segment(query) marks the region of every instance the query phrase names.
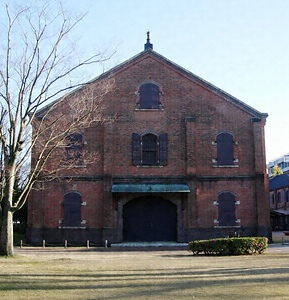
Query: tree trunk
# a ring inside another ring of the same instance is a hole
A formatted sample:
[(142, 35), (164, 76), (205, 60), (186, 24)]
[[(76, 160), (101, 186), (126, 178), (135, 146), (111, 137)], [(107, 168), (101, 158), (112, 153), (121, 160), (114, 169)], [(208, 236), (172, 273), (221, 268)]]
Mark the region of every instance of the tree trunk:
[(2, 205), (1, 218), (1, 225), (0, 246), (0, 255), (3, 256), (13, 256), (14, 254), (13, 241), (13, 214), (9, 209), (7, 203), (7, 199), (4, 197)]
[(13, 213), (11, 209), (13, 201), (14, 186), (15, 182), (15, 168), (16, 167), (12, 166), (6, 178), (5, 183), (6, 183), (4, 193), (4, 197), (1, 203), (1, 222), (0, 245), (0, 256), (14, 256), (13, 239)]

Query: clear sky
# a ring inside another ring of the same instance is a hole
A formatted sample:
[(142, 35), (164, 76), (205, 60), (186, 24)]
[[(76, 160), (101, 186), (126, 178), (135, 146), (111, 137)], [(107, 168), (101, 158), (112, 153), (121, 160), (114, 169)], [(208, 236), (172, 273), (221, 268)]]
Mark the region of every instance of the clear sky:
[(141, 52), (146, 41), (146, 31), (151, 31), (151, 40), (155, 51), (241, 100), (261, 112), (269, 114), (265, 128), (266, 136), (266, 142), (267, 162), (289, 152), (289, 134), (288, 129), (289, 99), (289, 0), (148, 0), (144, 1), (132, 0), (63, 0), (64, 5), (74, 13), (89, 12), (74, 32), (74, 37), (77, 41), (78, 48), (90, 55), (99, 51), (106, 50), (110, 53), (116, 51), (111, 60), (100, 68), (95, 67), (87, 71), (91, 78), (96, 77), (101, 72), (122, 62)]

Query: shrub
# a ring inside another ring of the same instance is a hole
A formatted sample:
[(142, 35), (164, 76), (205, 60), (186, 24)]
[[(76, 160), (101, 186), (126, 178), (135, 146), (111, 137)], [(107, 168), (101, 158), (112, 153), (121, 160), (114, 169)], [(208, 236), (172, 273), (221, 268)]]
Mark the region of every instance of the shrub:
[(236, 237), (232, 238), (220, 238), (207, 240), (203, 240), (191, 241), (188, 246), (191, 252), (196, 255), (200, 254), (211, 255), (244, 255), (261, 254), (267, 249), (268, 245), (268, 239), (265, 237)]

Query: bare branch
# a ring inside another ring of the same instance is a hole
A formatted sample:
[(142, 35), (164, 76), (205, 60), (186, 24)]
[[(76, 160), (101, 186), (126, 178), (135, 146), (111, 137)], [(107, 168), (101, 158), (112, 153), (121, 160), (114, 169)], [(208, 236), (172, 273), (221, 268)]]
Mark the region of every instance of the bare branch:
[[(51, 2), (47, 1), (41, 8), (37, 7), (40, 2), (34, 3), (36, 6), (31, 6), (19, 9), (13, 15), (8, 4), (6, 6), (6, 24), (0, 23), (0, 32), (5, 34), (3, 46), (0, 50), (1, 59), (0, 64), (0, 153), (0, 201), (8, 208), (7, 212), (13, 213), (23, 206), (35, 182), (48, 178), (56, 178), (74, 170), (80, 159), (68, 159), (65, 155), (67, 148), (67, 138), (76, 132), (82, 132), (109, 120), (104, 119), (103, 114), (105, 107), (103, 96), (113, 88), (114, 82), (109, 78), (103, 79), (98, 82), (81, 82), (72, 76), (86, 66), (103, 62), (111, 57), (100, 54), (93, 55), (86, 59), (75, 59), (73, 52), (66, 44), (66, 39), (77, 25), (83, 19), (84, 15), (74, 19), (67, 17), (61, 2), (58, 10), (54, 7), (50, 9)], [(81, 156), (82, 163), (90, 164), (97, 159), (97, 153), (88, 151), (83, 145)], [(15, 188), (21, 184), (21, 191), (15, 199)], [(3, 237), (1, 232), (0, 247), (1, 252), (1, 242)], [(31, 153), (34, 157), (31, 163)], [(77, 93), (72, 90), (77, 88)]]

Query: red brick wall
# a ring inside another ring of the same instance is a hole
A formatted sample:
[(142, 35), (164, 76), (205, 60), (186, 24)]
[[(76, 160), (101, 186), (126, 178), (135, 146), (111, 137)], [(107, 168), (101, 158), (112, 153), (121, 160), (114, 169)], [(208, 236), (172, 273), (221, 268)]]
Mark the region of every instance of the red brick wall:
[[(231, 191), (240, 203), (236, 207), (236, 218), (240, 220), (240, 225), (258, 234), (258, 226), (265, 230), (269, 228), (268, 201), (268, 185), (265, 168), (264, 120), (252, 123), (253, 113), (240, 104), (236, 104), (228, 97), (223, 96), (192, 79), (190, 75), (158, 59), (153, 55), (147, 54), (119, 68), (111, 75), (114, 80), (114, 87), (105, 97), (105, 117), (116, 117), (116, 121), (93, 126), (83, 131), (85, 144), (83, 149), (89, 153), (95, 153), (97, 161), (87, 164), (85, 168), (64, 171), (63, 175), (75, 175), (88, 176), (95, 178), (89, 181), (85, 180), (47, 183), (45, 191), (33, 192), (29, 202), (29, 227), (47, 227), (56, 228), (63, 217), (62, 205), (63, 196), (67, 191), (74, 190), (82, 193), (86, 206), (82, 206), (82, 219), (87, 221), (85, 226), (102, 229), (118, 230), (118, 215), (116, 209), (116, 201), (111, 193), (111, 185), (117, 178), (133, 180), (139, 178), (156, 178), (163, 179), (177, 177), (185, 178), (191, 189), (191, 193), (185, 198), (185, 207), (182, 212), (183, 228), (187, 233), (190, 229), (215, 228), (214, 220), (218, 218), (218, 208), (214, 203), (221, 191)], [(143, 133), (147, 131), (159, 133), (168, 133), (168, 165), (163, 167), (137, 167), (132, 165), (131, 141), (132, 133)], [(148, 81), (157, 82), (162, 92), (161, 99), (164, 110), (136, 110), (138, 98), (137, 92), (140, 84)], [(232, 133), (234, 140), (234, 150), (236, 162), (236, 167), (216, 167), (213, 161), (217, 156), (216, 135), (223, 131)], [(64, 154), (61, 148), (51, 161), (52, 168), (58, 156)], [(36, 213), (37, 203), (42, 203), (43, 208)]]

